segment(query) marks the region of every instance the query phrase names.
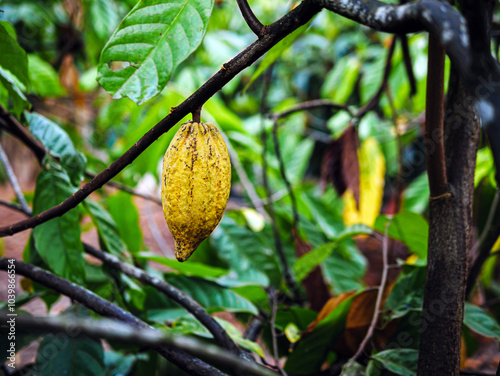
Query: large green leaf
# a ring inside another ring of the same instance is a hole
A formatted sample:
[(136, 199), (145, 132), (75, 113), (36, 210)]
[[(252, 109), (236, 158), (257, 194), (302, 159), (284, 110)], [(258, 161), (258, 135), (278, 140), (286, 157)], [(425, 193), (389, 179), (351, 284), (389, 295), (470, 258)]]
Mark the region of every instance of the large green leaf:
[(116, 255), (123, 255), (127, 250), (125, 243), (122, 240), (119, 234), (116, 224), (108, 212), (98, 203), (92, 200), (88, 199), (84, 203), (84, 205), (91, 217), (93, 222), (97, 229), (99, 236), (107, 251)]
[(364, 286), (362, 281), (366, 271), (367, 262), (352, 240), (347, 240), (338, 243), (330, 257), (325, 260), (322, 265), (322, 269), (325, 277), (332, 289), (335, 295), (348, 291), (358, 290)]
[(322, 96), (330, 98), (333, 101), (337, 103), (345, 103), (351, 94), (355, 87), (355, 84), (359, 76), (361, 64), (357, 58), (349, 55), (344, 57), (337, 61), (334, 67), (326, 77), (321, 89)]
[(270, 282), (274, 285), (279, 285), (282, 277), (278, 263), (273, 251), (269, 245), (262, 236), (243, 226), (238, 225), (231, 219), (225, 216), (212, 236), (215, 246), (218, 250), (221, 257), (229, 263), (231, 270), (229, 274), (219, 279), (219, 283), (230, 286), (239, 286), (249, 284), (267, 286)]
[(116, 99), (126, 96), (135, 102), (140, 104), (155, 96), (165, 87), (176, 67), (190, 55), (199, 45), (205, 33), (213, 6), (213, 0), (142, 0), (136, 5), (123, 20), (104, 48), (100, 58), (98, 79), (101, 85)]
[(410, 211), (418, 213), (423, 213), (427, 209), (430, 192), (429, 190), (428, 177), (426, 171), (410, 183), (404, 192), (403, 211)]
[(398, 375), (405, 376), (415, 376), (417, 373), (417, 366), (418, 350), (412, 349), (390, 349), (377, 353), (371, 357), (381, 363), (382, 367)]
[(12, 113), (18, 116), (22, 113), (24, 109), (30, 107), (30, 104), (27, 99), (23, 92), (24, 88), (18, 79), (11, 73), (0, 66), (0, 103)]
[(24, 113), (29, 123), (29, 128), (32, 134), (55, 156), (60, 158), (61, 164), (67, 172), (74, 184), (78, 184), (81, 180), (86, 166), (86, 161), (82, 154), (77, 151), (67, 133), (55, 123), (43, 116), (37, 113)]
[(386, 300), (384, 308), (390, 311), (389, 319), (392, 319), (401, 317), (413, 310), (420, 310), (422, 306), (423, 292), (424, 292), (423, 288), (425, 281), (425, 267), (420, 267), (416, 266), (411, 271), (401, 274), (399, 277)]
[[(205, 308), (210, 313), (223, 311), (234, 312), (245, 312), (255, 314), (259, 313), (257, 308), (250, 302), (229, 289), (212, 282), (197, 278), (189, 278), (184, 276), (174, 275), (166, 275), (165, 281), (171, 284), (188, 294)], [(154, 289), (147, 286), (144, 289), (146, 296), (146, 301), (145, 305), (151, 320), (158, 321), (171, 320), (172, 318), (187, 314), (186, 311), (164, 295), (158, 292)]]
[[(56, 274), (76, 282), (83, 282), (85, 273), (83, 254), (83, 248), (80, 238), (80, 228), (78, 210), (74, 208), (60, 217), (57, 217), (38, 226), (32, 231), (38, 253), (43, 260), (51, 269)], [(36, 215), (57, 205), (72, 194), (75, 189), (72, 185), (68, 176), (62, 168), (48, 157), (37, 179), (33, 207), (33, 215)]]
[(466, 303), (465, 308), (464, 323), (470, 330), (483, 336), (500, 340), (500, 326), (493, 316), (483, 309), (470, 303)]
[[(408, 211), (404, 211), (397, 214), (393, 217), (389, 227), (388, 235), (392, 238), (398, 240), (407, 245), (411, 252), (415, 254), (422, 259), (426, 259), (427, 257), (428, 235), (429, 227), (427, 222), (422, 215)], [(384, 233), (386, 224), (389, 220), (387, 216), (379, 216), (376, 221), (374, 227), (379, 232)]]
[(333, 242), (326, 243), (299, 258), (295, 263), (293, 267), (296, 278), (298, 282), (302, 281), (315, 267), (319, 265), (331, 255), (339, 242), (357, 235), (364, 234), (371, 234), (372, 230), (367, 226), (362, 224), (354, 225), (347, 228), (338, 234)]
[(12, 35), (12, 30), (9, 30), (9, 26), (7, 26), (5, 22), (0, 22), (0, 49), (2, 53), (0, 60), (0, 67), (8, 71), (27, 89), (29, 85), (28, 62), (26, 53), (20, 46)]
[(143, 237), (140, 225), (139, 224), (139, 214), (130, 194), (122, 192), (120, 192), (106, 199), (106, 204), (108, 211), (115, 223), (122, 240), (126, 243), (128, 250), (133, 253), (137, 253), (141, 249), (143, 242)]
[(168, 267), (186, 276), (199, 277), (209, 279), (216, 279), (228, 273), (229, 270), (203, 264), (204, 263), (190, 261), (189, 263), (181, 263), (174, 259), (170, 259), (160, 255), (150, 252), (141, 252), (136, 255), (136, 259), (144, 259), (155, 262)]
[(61, 84), (57, 73), (51, 64), (50, 64), (36, 55), (31, 54), (28, 56), (29, 66), (29, 76), (30, 74), (32, 92), (42, 97), (60, 97), (65, 93), (65, 89)]
[(75, 337), (61, 333), (57, 335), (50, 334), (46, 336), (41, 343), (37, 353), (36, 362), (40, 376), (65, 376), (69, 375), (74, 376), (104, 376), (104, 371), (103, 350), (100, 342), (83, 336)]
[(288, 358), (285, 367), (285, 371), (296, 374), (309, 374), (319, 371), (333, 345), (344, 330), (346, 320), (353, 298), (354, 297), (350, 297), (333, 310), (328, 316), (318, 323), (314, 330), (300, 340), (295, 348)]

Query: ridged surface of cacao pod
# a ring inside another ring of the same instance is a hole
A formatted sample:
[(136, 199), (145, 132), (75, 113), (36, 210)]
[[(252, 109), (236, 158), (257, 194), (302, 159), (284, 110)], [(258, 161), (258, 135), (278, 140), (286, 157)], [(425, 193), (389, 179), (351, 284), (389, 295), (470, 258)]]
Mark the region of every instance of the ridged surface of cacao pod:
[(162, 205), (165, 218), (175, 242), (175, 256), (179, 262), (186, 261), (205, 238), (207, 238), (221, 220), (229, 198), (231, 179), (231, 168), (229, 154), (225, 143), (217, 127), (210, 123), (198, 123), (190, 121), (181, 125), (170, 144), (163, 159), (162, 187)]

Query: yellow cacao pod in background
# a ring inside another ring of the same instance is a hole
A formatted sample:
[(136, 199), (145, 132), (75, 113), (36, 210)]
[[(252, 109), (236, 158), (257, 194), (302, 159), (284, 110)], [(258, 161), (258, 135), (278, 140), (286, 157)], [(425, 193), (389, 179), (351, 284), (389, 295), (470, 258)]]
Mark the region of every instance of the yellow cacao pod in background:
[(207, 238), (221, 220), (229, 198), (231, 179), (231, 170), (230, 159), (227, 147), (217, 127), (210, 123), (199, 123), (190, 121), (181, 125), (170, 144), (165, 154), (163, 162), (162, 185), (162, 205), (165, 218), (175, 242), (175, 256), (179, 262), (186, 261), (205, 238)]

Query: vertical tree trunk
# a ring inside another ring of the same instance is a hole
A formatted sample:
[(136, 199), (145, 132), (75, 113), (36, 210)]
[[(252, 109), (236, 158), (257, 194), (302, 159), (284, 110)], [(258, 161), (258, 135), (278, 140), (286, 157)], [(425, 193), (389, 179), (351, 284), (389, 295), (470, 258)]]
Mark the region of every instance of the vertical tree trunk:
[(430, 199), (429, 216), (429, 241), (427, 275), (424, 296), (420, 347), (419, 351), (418, 376), (459, 376), (461, 338), (467, 269), (468, 250), (471, 242), (471, 228), (475, 162), (479, 135), (479, 120), (475, 112), (472, 99), (466, 92), (455, 71), (451, 70), (444, 124), (444, 141), (449, 194)]

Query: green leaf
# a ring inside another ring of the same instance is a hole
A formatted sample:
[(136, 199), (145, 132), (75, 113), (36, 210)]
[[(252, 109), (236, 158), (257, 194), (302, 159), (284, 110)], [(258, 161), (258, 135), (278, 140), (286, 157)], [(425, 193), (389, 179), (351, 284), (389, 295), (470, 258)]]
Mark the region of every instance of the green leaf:
[(331, 287), (335, 295), (348, 291), (363, 289), (363, 278), (366, 272), (367, 262), (352, 240), (348, 240), (339, 243), (332, 254), (323, 262), (322, 267), (325, 278)]
[(174, 259), (170, 259), (151, 252), (141, 252), (134, 256), (138, 259), (144, 259), (155, 262), (168, 267), (179, 272), (180, 274), (188, 276), (205, 278), (208, 279), (216, 279), (228, 273), (228, 270), (212, 266), (210, 266), (197, 262), (181, 263)]
[(108, 211), (115, 223), (122, 240), (124, 241), (128, 249), (132, 253), (136, 253), (140, 251), (143, 243), (143, 237), (140, 225), (139, 224), (139, 214), (130, 194), (122, 192), (120, 192), (106, 199), (106, 204)]
[[(187, 316), (176, 319), (172, 324), (172, 328), (174, 332), (179, 332), (185, 335), (194, 334), (206, 338), (213, 338), (212, 334), (198, 321), (192, 316)], [(241, 332), (231, 323), (215, 316), (215, 319), (227, 333), (236, 344), (245, 349), (252, 351), (261, 357), (265, 356), (263, 349), (255, 342), (243, 338)]]
[[(210, 313), (223, 311), (232, 312), (245, 312), (253, 314), (258, 314), (257, 308), (250, 302), (229, 289), (209, 281), (198, 278), (189, 278), (184, 276), (172, 275), (166, 275), (165, 281), (185, 292), (198, 302)], [(151, 320), (157, 321), (172, 320), (172, 310), (175, 316), (186, 315), (185, 309), (180, 309), (178, 305), (164, 295), (147, 286), (144, 289), (146, 296), (146, 301), (145, 306), (148, 311)]]
[(404, 273), (399, 276), (397, 281), (386, 300), (383, 308), (390, 311), (390, 317), (387, 319), (390, 320), (401, 317), (413, 310), (420, 310), (422, 306), (423, 292), (424, 292), (423, 288), (425, 281), (426, 267), (413, 267), (410, 272)]
[(290, 34), (284, 38), (278, 43), (269, 50), (260, 64), (244, 88), (243, 92), (244, 94), (251, 84), (264, 72), (279, 58), (282, 56), (282, 55), (295, 41), (298, 38), (309, 28), (310, 22), (300, 27)]
[(470, 330), (483, 336), (500, 340), (500, 326), (493, 316), (483, 309), (479, 307), (467, 302), (465, 306), (464, 323)]
[(55, 123), (43, 116), (37, 113), (24, 113), (29, 123), (29, 128), (32, 134), (50, 151), (53, 156), (60, 158), (61, 164), (67, 172), (70, 177), (72, 182), (76, 185), (82, 180), (86, 165), (86, 161), (82, 154), (77, 151), (67, 133)]
[(106, 251), (116, 255), (122, 255), (128, 251), (125, 244), (122, 240), (120, 236), (116, 225), (109, 213), (98, 203), (88, 198), (84, 203), (84, 205), (91, 217), (93, 222), (97, 229), (100, 238), (105, 247)]
[(339, 242), (360, 234), (370, 234), (373, 232), (368, 226), (361, 224), (348, 227), (338, 234), (333, 242), (326, 243), (318, 247), (312, 251), (300, 257), (295, 263), (293, 267), (296, 278), (298, 282), (302, 281), (315, 267), (319, 265), (330, 256)]
[(42, 97), (59, 97), (65, 94), (65, 89), (61, 84), (57, 73), (51, 64), (50, 64), (36, 55), (32, 54), (28, 55), (29, 71), (32, 92)]
[[(60, 217), (57, 217), (34, 228), (33, 235), (38, 253), (43, 260), (51, 269), (55, 273), (74, 282), (83, 282), (85, 273), (83, 254), (83, 248), (80, 238), (80, 228), (78, 210), (74, 208)], [(75, 190), (70, 181), (69, 177), (62, 168), (49, 158), (46, 158), (46, 162), (37, 179), (33, 207), (33, 215), (36, 215), (57, 205), (70, 196)]]
[(145, 293), (143, 290), (143, 288), (132, 279), (122, 273), (120, 278), (126, 287), (124, 294), (125, 299), (129, 304), (133, 304), (134, 307), (142, 312), (144, 309), (144, 305), (146, 297)]
[(355, 87), (355, 84), (359, 76), (361, 64), (359, 60), (355, 57), (349, 56), (345, 56), (337, 61), (333, 69), (326, 75), (321, 91), (323, 97), (328, 97), (333, 101), (339, 103), (345, 103), (350, 96)]
[(63, 333), (56, 335), (47, 335), (40, 344), (36, 358), (36, 363), (41, 376), (64, 376), (68, 375), (77, 376), (86, 376), (90, 375), (97, 376), (104, 376), (104, 371), (103, 350), (100, 342), (84, 336), (73, 337)]
[(126, 96), (135, 102), (140, 104), (155, 96), (165, 87), (176, 67), (190, 55), (199, 45), (205, 33), (213, 6), (213, 0), (142, 0), (136, 5), (123, 20), (104, 48), (100, 58), (98, 80), (101, 85), (116, 99)]
[(8, 71), (0, 67), (0, 101), (10, 112), (19, 117), (23, 110), (30, 107), (30, 103), (28, 101), (26, 97), (23, 93), (24, 87), (16, 77)]
[(101, 40), (105, 41), (111, 34), (116, 26), (118, 25), (119, 21), (118, 9), (114, 1), (106, 0), (86, 0), (88, 4), (88, 12), (87, 16), (93, 21), (91, 22), (86, 21), (86, 25), (91, 26), (92, 30)]
[(424, 173), (411, 182), (405, 190), (404, 194), (403, 211), (410, 211), (418, 213), (423, 213), (427, 209), (430, 192), (429, 187), (427, 173)]
[[(398, 240), (407, 245), (411, 252), (417, 255), (421, 259), (426, 259), (427, 257), (428, 235), (429, 227), (427, 222), (422, 215), (408, 211), (404, 211), (394, 216), (390, 225), (388, 233), (389, 237)], [(379, 216), (376, 221), (374, 227), (376, 230), (384, 234), (386, 225), (389, 220), (389, 218), (385, 216)]]
[(143, 354), (133, 355), (122, 355), (121, 353), (110, 351), (104, 351), (104, 362), (106, 369), (105, 376), (120, 376), (129, 375), (130, 372), (136, 361), (140, 359), (147, 359), (147, 355)]
[(227, 261), (231, 268), (230, 274), (219, 279), (218, 283), (230, 286), (240, 286), (248, 284), (268, 286), (270, 282), (274, 285), (279, 285), (282, 278), (279, 266), (273, 251), (267, 243), (260, 233), (256, 233), (245, 227), (237, 225), (233, 220), (225, 216), (218, 227), (212, 235), (212, 239), (222, 258)]
[(377, 353), (371, 357), (379, 362), (380, 362), (383, 367), (388, 370), (398, 375), (407, 376), (415, 376), (416, 374), (417, 366), (418, 350), (412, 349), (390, 349)]
[(29, 85), (28, 62), (26, 53), (20, 46), (12, 35), (12, 30), (6, 26), (2, 21), (0, 24), (0, 49), (2, 53), (0, 60), (0, 67), (8, 71), (21, 82), (25, 90)]
[(333, 345), (344, 330), (346, 320), (353, 298), (354, 297), (350, 297), (333, 310), (328, 316), (318, 323), (314, 330), (297, 342), (297, 344), (295, 348), (288, 358), (285, 364), (285, 371), (296, 374), (309, 374), (319, 371)]

